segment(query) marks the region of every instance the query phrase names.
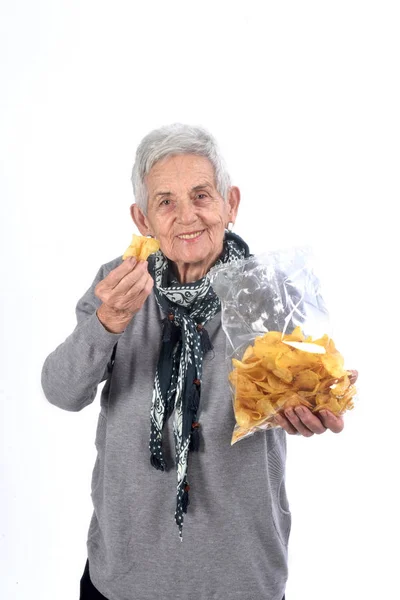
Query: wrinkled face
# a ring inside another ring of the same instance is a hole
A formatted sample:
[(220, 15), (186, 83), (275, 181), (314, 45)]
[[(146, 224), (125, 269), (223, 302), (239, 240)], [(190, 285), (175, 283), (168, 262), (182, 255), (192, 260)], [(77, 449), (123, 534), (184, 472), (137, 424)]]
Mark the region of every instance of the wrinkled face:
[(179, 270), (184, 265), (195, 265), (207, 271), (219, 256), (223, 247), (224, 230), (228, 222), (235, 219), (237, 210), (236, 200), (225, 202), (216, 189), (213, 166), (205, 157), (189, 154), (168, 157), (157, 162), (150, 171), (146, 178), (148, 194), (148, 213), (144, 220), (149, 232), (159, 240), (162, 251), (171, 260), (175, 262)]

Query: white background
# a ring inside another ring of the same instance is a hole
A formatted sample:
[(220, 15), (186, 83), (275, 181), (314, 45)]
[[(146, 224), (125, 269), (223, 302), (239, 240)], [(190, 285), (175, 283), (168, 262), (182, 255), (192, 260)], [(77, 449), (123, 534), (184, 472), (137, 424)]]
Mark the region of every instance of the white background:
[(354, 410), (346, 415), (344, 432), (307, 438), (288, 436), (287, 488), (293, 523), (289, 546), (288, 600), (378, 599), (400, 597), (398, 578), (399, 549), (398, 438), (399, 407), (398, 362), (399, 287), (398, 283), (399, 229), (395, 211), (399, 202), (399, 21), (395, 2), (379, 1), (225, 2), (150, 2), (87, 0), (1, 0), (0, 35), (1, 359), (1, 597), (7, 600), (72, 600), (79, 597), (79, 582), (86, 559), (86, 536), (92, 511), (89, 483), (95, 458), (94, 438), (101, 386), (93, 404), (76, 414), (49, 405), (40, 387), (40, 373), (45, 358), (75, 329), (75, 305), (90, 285), (100, 265), (124, 253), (135, 231), (128, 211), (133, 199), (129, 175), (138, 143), (151, 129), (177, 121), (206, 127), (217, 138), (235, 184), (242, 190), (242, 204), (235, 231), (249, 242), (252, 252), (296, 244), (310, 243), (318, 255), (337, 348), (345, 355), (347, 367), (359, 369), (359, 397)]

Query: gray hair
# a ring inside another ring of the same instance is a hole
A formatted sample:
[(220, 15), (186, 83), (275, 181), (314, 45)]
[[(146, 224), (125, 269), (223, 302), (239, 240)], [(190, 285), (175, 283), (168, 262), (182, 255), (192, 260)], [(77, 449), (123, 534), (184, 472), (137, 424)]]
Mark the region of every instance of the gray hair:
[(144, 137), (137, 148), (135, 161), (132, 171), (131, 179), (136, 203), (145, 215), (147, 215), (148, 193), (145, 181), (145, 177), (157, 161), (172, 155), (183, 154), (193, 154), (206, 157), (213, 165), (215, 176), (215, 182), (218, 193), (226, 200), (231, 183), (227, 168), (221, 155), (215, 139), (208, 131), (201, 127), (187, 125), (179, 123), (175, 123), (154, 130)]

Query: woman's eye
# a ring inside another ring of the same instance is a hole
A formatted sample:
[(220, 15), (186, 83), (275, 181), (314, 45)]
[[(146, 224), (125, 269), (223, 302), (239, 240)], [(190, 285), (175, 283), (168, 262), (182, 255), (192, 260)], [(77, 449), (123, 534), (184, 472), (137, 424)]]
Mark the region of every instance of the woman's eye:
[(169, 199), (165, 199), (161, 201), (160, 205), (164, 205), (166, 206), (170, 204), (171, 202), (171, 200)]
[(200, 199), (202, 199), (206, 197), (206, 194), (199, 194), (196, 196)]

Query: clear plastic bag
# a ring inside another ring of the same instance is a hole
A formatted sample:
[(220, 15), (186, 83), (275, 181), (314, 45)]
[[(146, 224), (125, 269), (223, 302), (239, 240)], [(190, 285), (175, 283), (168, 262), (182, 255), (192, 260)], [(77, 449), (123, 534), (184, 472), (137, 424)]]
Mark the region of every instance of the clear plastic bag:
[(209, 275), (213, 288), (220, 299), (222, 326), (227, 337), (227, 358), (231, 360), (234, 368), (230, 375), (230, 385), (237, 424), (233, 433), (232, 444), (260, 430), (278, 426), (272, 416), (288, 406), (303, 405), (316, 412), (326, 407), (336, 409), (336, 414), (353, 407), (351, 399), (355, 394), (355, 388), (350, 384), (343, 363), (343, 358), (337, 350), (331, 337), (331, 325), (328, 311), (321, 294), (320, 282), (314, 271), (313, 251), (308, 247), (298, 247), (270, 252), (212, 268)]

